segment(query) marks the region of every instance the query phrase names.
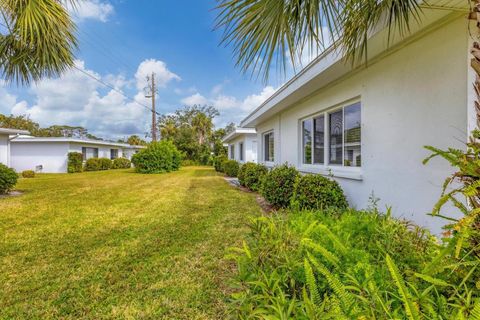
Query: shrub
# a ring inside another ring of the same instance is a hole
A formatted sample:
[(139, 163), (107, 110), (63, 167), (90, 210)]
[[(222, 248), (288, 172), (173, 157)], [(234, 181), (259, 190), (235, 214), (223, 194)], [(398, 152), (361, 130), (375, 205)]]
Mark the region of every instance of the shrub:
[(279, 208), (285, 208), (289, 206), (293, 193), (295, 182), (299, 174), (295, 168), (286, 164), (274, 168), (266, 174), (262, 180), (261, 191), (262, 196), (273, 206)]
[(127, 169), (131, 168), (131, 162), (130, 160), (126, 158), (121, 157), (113, 160), (112, 167), (112, 169)]
[[(436, 239), (426, 230), (404, 221), (393, 219), (390, 213), (384, 215), (377, 212), (347, 210), (341, 215), (326, 215), (321, 211), (286, 212), (253, 220), (251, 224), (251, 235), (240, 248), (235, 248), (230, 256), (237, 264), (236, 278), (232, 285), (235, 289), (230, 303), (232, 318), (245, 319), (252, 317), (266, 319), (281, 317), (294, 319), (474, 319), (479, 309), (480, 292), (474, 283), (479, 280), (478, 260), (469, 264), (444, 254), (448, 244), (438, 245)], [(433, 274), (427, 270), (429, 265), (436, 265), (441, 270)]]
[(132, 157), (132, 162), (135, 166), (137, 172), (144, 173), (159, 173), (175, 171), (179, 169), (181, 164), (181, 154), (172, 142), (167, 140), (161, 140), (163, 141), (150, 143), (147, 148), (143, 149)]
[(222, 166), (226, 175), (230, 177), (236, 177), (238, 173), (239, 169), (239, 164), (237, 161), (233, 160), (228, 160), (224, 162)]
[(71, 173), (82, 172), (83, 158), (83, 157), (82, 153), (76, 152), (69, 152), (68, 155), (67, 169), (68, 173)]
[(100, 170), (100, 159), (98, 158), (90, 158), (86, 160), (84, 168), (85, 171), (96, 171)]
[(268, 169), (264, 165), (248, 162), (241, 166), (238, 174), (239, 182), (241, 185), (246, 187), (253, 191), (258, 191), (260, 188), (261, 182), (264, 176), (268, 173)]
[(108, 158), (99, 158), (99, 170), (108, 170), (112, 168), (112, 160)]
[(219, 172), (224, 172), (223, 166), (224, 162), (228, 160), (228, 158), (224, 155), (219, 155), (214, 158), (214, 166), (216, 171)]
[(5, 194), (11, 191), (17, 182), (18, 178), (18, 176), (16, 172), (12, 169), (0, 163), (0, 194)]
[(22, 177), (25, 178), (34, 178), (35, 176), (35, 171), (31, 170), (26, 170), (22, 172)]
[(183, 167), (190, 166), (194, 166), (199, 165), (196, 161), (192, 160), (188, 160), (189, 159), (185, 160), (182, 160), (181, 164)]
[(292, 206), (301, 209), (318, 209), (333, 208), (346, 209), (348, 205), (343, 191), (336, 181), (327, 178), (320, 175), (309, 174), (299, 177), (296, 181), (292, 198)]

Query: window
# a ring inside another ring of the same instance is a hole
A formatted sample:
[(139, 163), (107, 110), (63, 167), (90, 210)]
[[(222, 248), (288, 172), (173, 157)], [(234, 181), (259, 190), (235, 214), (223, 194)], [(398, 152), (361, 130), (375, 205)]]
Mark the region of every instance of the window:
[(113, 160), (117, 158), (118, 158), (118, 149), (111, 149), (110, 152), (110, 159)]
[(86, 160), (92, 158), (98, 158), (98, 148), (96, 148), (82, 147), (82, 150), (83, 160)]
[(244, 147), (243, 142), (240, 142), (239, 145), (239, 160), (242, 161), (244, 160)]
[[(302, 162), (305, 164), (324, 164), (326, 158), (329, 164), (361, 167), (361, 103), (359, 102), (328, 113), (324, 113), (302, 121), (301, 125), (302, 131)], [(328, 143), (328, 154), (326, 155), (325, 145)], [(329, 129), (325, 135), (325, 128)]]
[(273, 132), (269, 132), (264, 134), (263, 144), (264, 148), (264, 161), (273, 162), (274, 160), (274, 136)]
[(236, 147), (232, 144), (231, 146), (230, 144), (230, 158), (231, 160), (235, 160), (235, 148), (233, 147)]

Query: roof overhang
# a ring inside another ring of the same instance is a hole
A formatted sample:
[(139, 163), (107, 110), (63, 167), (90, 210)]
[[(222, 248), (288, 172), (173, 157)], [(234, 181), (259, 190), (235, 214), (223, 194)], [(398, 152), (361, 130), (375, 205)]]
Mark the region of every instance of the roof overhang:
[(24, 137), (20, 136), (12, 140), (12, 142), (19, 143), (24, 143), (28, 142), (33, 143), (74, 143), (90, 145), (97, 145), (117, 147), (135, 149), (142, 149), (146, 147), (144, 146), (132, 145), (107, 141), (100, 140), (80, 139), (76, 138), (54, 137)]
[(222, 140), (223, 143), (227, 143), (227, 142), (239, 137), (243, 135), (256, 135), (256, 129), (252, 128), (236, 128), (236, 129), (224, 137)]
[[(364, 61), (355, 65), (345, 60), (342, 51), (331, 46), (327, 49), (279, 89), (263, 103), (249, 114), (240, 124), (243, 127), (254, 127), (296, 103), (301, 102), (324, 89), (352, 75), (366, 67)], [(447, 23), (469, 13), (468, 2), (461, 0), (438, 0), (429, 2), (429, 6), (423, 6), (423, 11), (421, 23), (412, 25), (408, 36), (402, 37), (398, 34), (393, 34), (389, 45), (387, 47), (388, 28), (379, 28), (372, 33), (368, 41), (368, 66), (373, 64), (384, 57), (398, 51), (399, 49)]]
[(3, 135), (14, 135), (27, 134), (31, 134), (28, 131), (24, 130), (14, 129), (4, 128), (0, 128), (0, 134)]

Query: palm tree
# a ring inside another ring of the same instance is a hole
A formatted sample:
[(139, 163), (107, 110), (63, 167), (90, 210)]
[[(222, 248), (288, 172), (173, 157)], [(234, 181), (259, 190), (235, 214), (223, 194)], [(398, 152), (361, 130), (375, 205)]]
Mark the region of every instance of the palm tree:
[(250, 70), (254, 73), (263, 73), (264, 79), (268, 79), (270, 67), (275, 62), (284, 72), (289, 59), (295, 69), (299, 64), (302, 56), (307, 50), (314, 54), (328, 46), (331, 42), (343, 51), (348, 59), (352, 61), (366, 57), (368, 33), (375, 27), (382, 23), (386, 24), (391, 32), (395, 31), (403, 34), (408, 31), (412, 20), (417, 20), (421, 18), (421, 10), (420, 1), (414, 0), (220, 0), (216, 27), (224, 30), (222, 44), (233, 46), (237, 64), (244, 72)]
[[(0, 31), (0, 72), (5, 81), (27, 84), (45, 77), (57, 76), (74, 64), (74, 51), (78, 46), (74, 35), (75, 26), (67, 10), (65, 1), (57, 0), (0, 0), (0, 10), (1, 14)], [(74, 7), (74, 0), (68, 2)]]

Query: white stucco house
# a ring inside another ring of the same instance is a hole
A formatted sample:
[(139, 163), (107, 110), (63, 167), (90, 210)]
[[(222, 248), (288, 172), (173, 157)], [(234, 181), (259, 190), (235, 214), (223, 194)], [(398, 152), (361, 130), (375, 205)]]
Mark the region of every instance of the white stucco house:
[(397, 35), (387, 47), (387, 30), (380, 28), (371, 34), (368, 45), (368, 65), (354, 65), (344, 61), (342, 53), (330, 47), (245, 118), (240, 125), (257, 129), (258, 161), (270, 167), (285, 163), (293, 165), (302, 172), (333, 176), (342, 186), (351, 205), (359, 209), (368, 207), (371, 194), (380, 199), (379, 207), (391, 206), (393, 213), (439, 232), (443, 221), (426, 215), (439, 197), (444, 180), (453, 170), (443, 159), (435, 159), (426, 166), (421, 161), (430, 154), (423, 146), (465, 148), (468, 132), (475, 127), (474, 94), (473, 88), (474, 74), (470, 67), (470, 48), (473, 41), (470, 36), (468, 14), (467, 1), (446, 0), (436, 9), (424, 9), (421, 24), (413, 26), (409, 35), (404, 37)]
[(10, 143), (11, 139), (18, 135), (22, 135), (29, 134), (29, 132), (24, 130), (10, 129), (4, 128), (0, 128), (0, 163), (10, 167), (11, 163), (10, 156), (11, 152), (11, 148)]
[(224, 137), (222, 141), (228, 148), (228, 159), (235, 160), (241, 163), (250, 162), (257, 162), (257, 134), (255, 129), (251, 128), (236, 128), (236, 129)]
[(75, 138), (53, 137), (42, 137), (20, 136), (11, 140), (11, 166), (18, 172), (26, 170), (34, 170), (38, 172), (49, 173), (67, 173), (67, 158), (69, 152), (78, 152), (83, 154), (84, 160), (94, 157), (103, 157), (113, 159), (120, 157), (131, 159), (131, 156), (145, 147), (99, 140), (92, 140)]

